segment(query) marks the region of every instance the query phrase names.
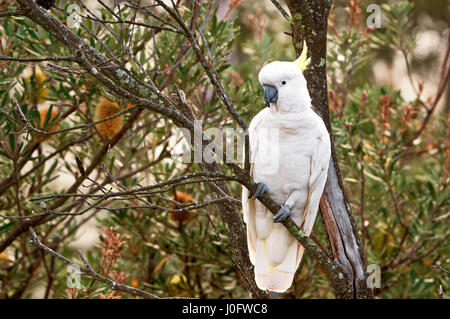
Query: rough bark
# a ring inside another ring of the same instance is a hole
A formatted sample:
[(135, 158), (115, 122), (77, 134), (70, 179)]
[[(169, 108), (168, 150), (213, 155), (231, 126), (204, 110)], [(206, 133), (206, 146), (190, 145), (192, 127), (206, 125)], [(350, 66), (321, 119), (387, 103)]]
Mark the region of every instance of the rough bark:
[[(314, 107), (324, 121), (332, 139), (332, 158), (330, 162), (325, 190), (320, 203), (320, 208), (330, 241), (334, 260), (339, 264), (349, 280), (352, 291), (351, 296), (355, 298), (370, 298), (371, 294), (366, 285), (367, 275), (364, 254), (349, 203), (346, 197), (333, 140), (329, 111), (327, 87), (326, 66), (327, 26), (329, 12), (331, 5), (331, 0), (321, 0), (317, 1), (307, 0), (285, 0), (291, 14), (291, 26), (293, 38), (293, 44), (298, 56), (303, 48), (303, 41), (306, 41), (311, 59), (310, 67), (304, 72)], [(336, 298), (349, 298), (348, 290), (336, 291)]]

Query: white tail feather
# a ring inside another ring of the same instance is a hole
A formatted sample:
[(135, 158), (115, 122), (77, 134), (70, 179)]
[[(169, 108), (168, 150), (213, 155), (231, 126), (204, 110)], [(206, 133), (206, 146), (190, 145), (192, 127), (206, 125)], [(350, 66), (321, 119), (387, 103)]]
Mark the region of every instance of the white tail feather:
[(303, 250), (298, 242), (293, 242), (286, 252), (284, 260), (280, 263), (274, 263), (268, 255), (267, 244), (267, 240), (262, 240), (258, 238), (256, 241), (256, 250), (252, 257), (255, 267), (255, 277), (257, 285), (260, 289), (278, 292), (285, 292), (292, 284), (294, 276), (302, 255), (303, 255)]
[(272, 268), (269, 275), (261, 275), (255, 274), (256, 283), (259, 289), (272, 291), (277, 292), (285, 292), (291, 285), (294, 277), (294, 273), (288, 273), (276, 270), (275, 268)]

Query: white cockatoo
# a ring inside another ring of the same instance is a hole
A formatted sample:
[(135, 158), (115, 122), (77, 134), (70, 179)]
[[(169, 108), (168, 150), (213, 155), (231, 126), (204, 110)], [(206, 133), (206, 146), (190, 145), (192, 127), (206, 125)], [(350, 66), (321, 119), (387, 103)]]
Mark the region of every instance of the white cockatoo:
[[(314, 224), (320, 200), (326, 180), (331, 151), (329, 134), (323, 121), (312, 109), (306, 80), (302, 73), (311, 62), (307, 57), (307, 48), (305, 42), (302, 53), (295, 62), (274, 61), (264, 66), (259, 73), (259, 81), (264, 89), (264, 98), (268, 107), (259, 112), (252, 120), (249, 127), (251, 175), (257, 184), (253, 191), (243, 187), (242, 198), (244, 220), (247, 225), (247, 234), (250, 259), (254, 267), (256, 282), (260, 289), (276, 292), (284, 292), (290, 287), (302, 257), (304, 249), (280, 222), (290, 217), (305, 234), (310, 235)], [(275, 216), (261, 203), (256, 199), (265, 192), (282, 207)]]

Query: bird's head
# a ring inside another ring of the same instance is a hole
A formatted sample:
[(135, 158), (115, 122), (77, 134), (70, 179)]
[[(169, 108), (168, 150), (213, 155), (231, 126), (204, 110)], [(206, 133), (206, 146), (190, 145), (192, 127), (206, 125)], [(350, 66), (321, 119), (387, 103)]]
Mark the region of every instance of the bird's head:
[(272, 62), (266, 65), (260, 70), (258, 78), (260, 83), (264, 89), (264, 98), (268, 107), (274, 106), (277, 111), (288, 112), (300, 108), (311, 107), (311, 99), (308, 92), (306, 80), (302, 72), (306, 69), (310, 62), (310, 58), (307, 58), (307, 47), (304, 41), (303, 50), (299, 58), (293, 62), (279, 61)]

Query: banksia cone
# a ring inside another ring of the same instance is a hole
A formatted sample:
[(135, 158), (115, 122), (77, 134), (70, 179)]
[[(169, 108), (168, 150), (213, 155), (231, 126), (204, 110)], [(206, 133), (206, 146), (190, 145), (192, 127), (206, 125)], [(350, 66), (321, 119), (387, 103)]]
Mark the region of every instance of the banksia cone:
[(0, 253), (0, 268), (5, 268), (10, 264), (10, 260), (8, 255), (6, 251)]
[[(123, 116), (121, 115), (114, 118), (96, 125), (98, 131), (106, 140), (111, 140), (119, 133), (122, 128), (123, 122)], [(95, 112), (94, 121), (98, 121), (109, 117), (119, 112), (120, 108), (118, 104), (100, 96), (100, 100)]]
[[(35, 76), (33, 86), (36, 87), (40, 86), (43, 82), (47, 80), (47, 76), (43, 73), (41, 69), (37, 68), (36, 67), (34, 74)], [(48, 95), (48, 88), (47, 88), (43, 86), (38, 89), (35, 93), (37, 96), (37, 103), (39, 104), (44, 103)], [(26, 82), (30, 83), (33, 72), (29, 72), (25, 77)]]
[[(172, 213), (169, 212), (169, 219), (176, 222), (182, 223), (191, 219), (193, 214), (189, 211), (182, 211), (184, 212)], [(181, 203), (186, 204), (190, 203), (194, 197), (190, 194), (185, 192), (179, 191), (175, 191), (175, 196), (171, 199), (173, 199)], [(180, 208), (174, 205), (170, 208), (172, 209), (176, 209)]]
[[(58, 113), (57, 109), (53, 107), (48, 121), (45, 126), (45, 120), (49, 111), (49, 107), (46, 107), (39, 110), (40, 118), (40, 129), (47, 132), (55, 132), (59, 127), (59, 122), (55, 121), (58, 115)], [(43, 141), (47, 140), (53, 136), (51, 135), (38, 134), (37, 136), (36, 134), (36, 140), (39, 141)], [(54, 124), (49, 124), (52, 123)]]
[(192, 297), (191, 292), (186, 275), (180, 273), (178, 274), (174, 274), (170, 279), (168, 283), (168, 291), (170, 295), (173, 295), (181, 297), (188, 297), (186, 298)]
[(131, 282), (131, 286), (135, 288), (138, 288), (139, 286), (139, 282), (137, 278), (135, 277), (133, 277)]

